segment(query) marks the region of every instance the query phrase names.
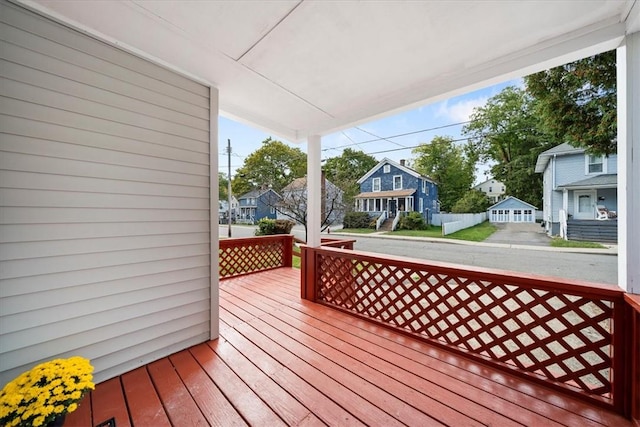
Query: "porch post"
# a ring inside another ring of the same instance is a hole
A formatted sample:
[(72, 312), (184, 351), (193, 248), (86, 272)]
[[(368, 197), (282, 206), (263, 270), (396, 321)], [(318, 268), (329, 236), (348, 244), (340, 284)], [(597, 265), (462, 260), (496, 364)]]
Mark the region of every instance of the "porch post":
[(640, 212), (640, 77), (640, 31), (626, 36), (622, 44), (617, 50), (617, 84), (618, 172), (618, 242), (619, 246), (618, 263), (618, 279), (620, 287), (630, 293), (640, 294), (640, 223), (637, 219)]
[(307, 153), (307, 245), (311, 247), (318, 247), (321, 243), (320, 230), (321, 232), (321, 209), (322, 205), (321, 200), (321, 137), (317, 135), (308, 136)]
[[(210, 291), (210, 339), (217, 339), (219, 336), (219, 230), (218, 205), (219, 201), (218, 192), (218, 130), (219, 96), (218, 89), (210, 86), (210, 110), (209, 125), (210, 179)], [(229, 206), (229, 214), (231, 211), (231, 206)]]

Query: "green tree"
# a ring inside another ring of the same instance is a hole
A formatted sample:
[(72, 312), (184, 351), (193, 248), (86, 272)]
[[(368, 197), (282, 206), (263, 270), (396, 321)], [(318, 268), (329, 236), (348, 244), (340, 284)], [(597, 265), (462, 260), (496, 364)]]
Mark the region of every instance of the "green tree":
[(221, 172), (218, 173), (219, 183), (219, 200), (224, 201), (224, 200), (228, 200), (228, 180), (226, 174), (225, 174)]
[(463, 134), (469, 135), (472, 149), (481, 160), (495, 163), (491, 168), (492, 176), (505, 184), (506, 193), (532, 204), (538, 206), (542, 197), (542, 175), (535, 173), (535, 165), (539, 153), (559, 143), (551, 139), (540, 130), (540, 122), (535, 114), (534, 101), (524, 90), (514, 87), (507, 87), (494, 97), (490, 98), (484, 106), (475, 108), (471, 116), (471, 122), (463, 128)]
[(415, 157), (413, 165), (415, 170), (435, 180), (438, 184), (438, 197), (443, 211), (448, 211), (469, 189), (474, 180), (476, 158), (473, 152), (461, 146), (455, 145), (451, 137), (436, 136), (429, 144), (422, 144), (412, 151)]
[(307, 156), (298, 148), (290, 147), (282, 142), (269, 137), (262, 142), (262, 146), (247, 157), (242, 167), (238, 169), (232, 181), (233, 193), (241, 195), (256, 188), (272, 188), (277, 193), (296, 178), (306, 176)]
[(379, 162), (374, 157), (358, 150), (346, 148), (340, 156), (334, 157), (327, 159), (324, 169), (326, 178), (344, 191), (342, 201), (345, 207), (349, 211), (354, 209), (354, 198), (361, 191), (357, 181)]
[(525, 77), (526, 90), (536, 101), (536, 112), (545, 131), (558, 143), (567, 142), (576, 147), (583, 147), (593, 154), (609, 155), (616, 152), (617, 115), (616, 117), (616, 51), (610, 51)]
[(462, 198), (457, 201), (453, 206), (451, 210), (452, 213), (478, 213), (485, 212), (490, 205), (490, 202), (486, 195), (482, 192), (477, 190), (470, 190), (464, 194)]

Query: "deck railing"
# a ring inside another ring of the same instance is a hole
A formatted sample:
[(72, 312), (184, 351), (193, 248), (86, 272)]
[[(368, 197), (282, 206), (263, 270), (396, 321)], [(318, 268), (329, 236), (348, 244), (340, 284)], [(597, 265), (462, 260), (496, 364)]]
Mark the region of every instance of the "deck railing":
[[(623, 292), (617, 287), (517, 273), (440, 263), (433, 263), (338, 249), (303, 247), (302, 280), (302, 297), (337, 308), (468, 356), (481, 362), (502, 368), (513, 374), (526, 377), (630, 416), (631, 358), (628, 348), (631, 333), (626, 321), (630, 311)], [(636, 348), (635, 374), (637, 378), (638, 352)], [(636, 313), (635, 322), (637, 335), (638, 317)]]
[(260, 236), (245, 238), (222, 239), (219, 243), (219, 277), (222, 279), (282, 267), (291, 267), (292, 263), (293, 235), (273, 235), (271, 236)]

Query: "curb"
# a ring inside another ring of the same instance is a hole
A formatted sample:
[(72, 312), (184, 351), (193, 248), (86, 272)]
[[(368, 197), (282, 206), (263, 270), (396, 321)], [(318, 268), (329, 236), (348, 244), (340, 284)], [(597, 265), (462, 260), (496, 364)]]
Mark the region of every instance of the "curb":
[(509, 249), (530, 250), (553, 252), (593, 254), (618, 256), (618, 245), (604, 245), (606, 249), (588, 248), (559, 248), (548, 246), (527, 245), (523, 244), (497, 243), (475, 242), (462, 240), (426, 237), (398, 236), (382, 234), (378, 232), (369, 234), (351, 233), (336, 231), (332, 231), (329, 235), (340, 235), (352, 237), (365, 237), (387, 239), (393, 240), (418, 241), (453, 244), (470, 246), (493, 247)]

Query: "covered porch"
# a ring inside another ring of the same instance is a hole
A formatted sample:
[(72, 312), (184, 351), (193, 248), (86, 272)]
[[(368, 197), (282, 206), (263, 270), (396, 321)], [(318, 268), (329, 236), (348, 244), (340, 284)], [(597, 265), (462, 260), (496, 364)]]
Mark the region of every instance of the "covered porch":
[[(499, 294), (492, 285), (505, 271), (469, 271), (459, 266), (400, 261), (344, 249), (352, 242), (331, 241), (324, 249), (303, 248), (304, 264), (302, 277), (316, 277), (301, 290), (301, 270), (289, 267), (291, 236), (274, 237), (224, 240), (221, 261), (220, 313), (220, 337), (173, 354), (99, 384), (75, 413), (69, 415), (64, 426), (94, 426), (111, 421), (113, 426), (146, 425), (470, 425), (631, 426), (633, 422), (619, 414), (638, 404), (638, 331), (640, 312), (637, 299), (624, 300), (624, 294), (614, 288), (585, 283), (554, 283), (560, 290), (548, 290), (546, 278), (511, 274), (507, 294)], [(463, 328), (476, 329), (477, 345), (461, 346)], [(425, 308), (419, 314), (407, 298), (417, 286), (423, 287), (423, 297), (411, 296)], [(536, 322), (525, 325), (527, 316), (543, 316), (548, 326)], [(464, 292), (477, 295), (467, 301)], [(622, 324), (629, 315), (630, 329)], [(469, 308), (471, 317), (459, 315)], [(473, 286), (470, 275), (478, 277)]]

